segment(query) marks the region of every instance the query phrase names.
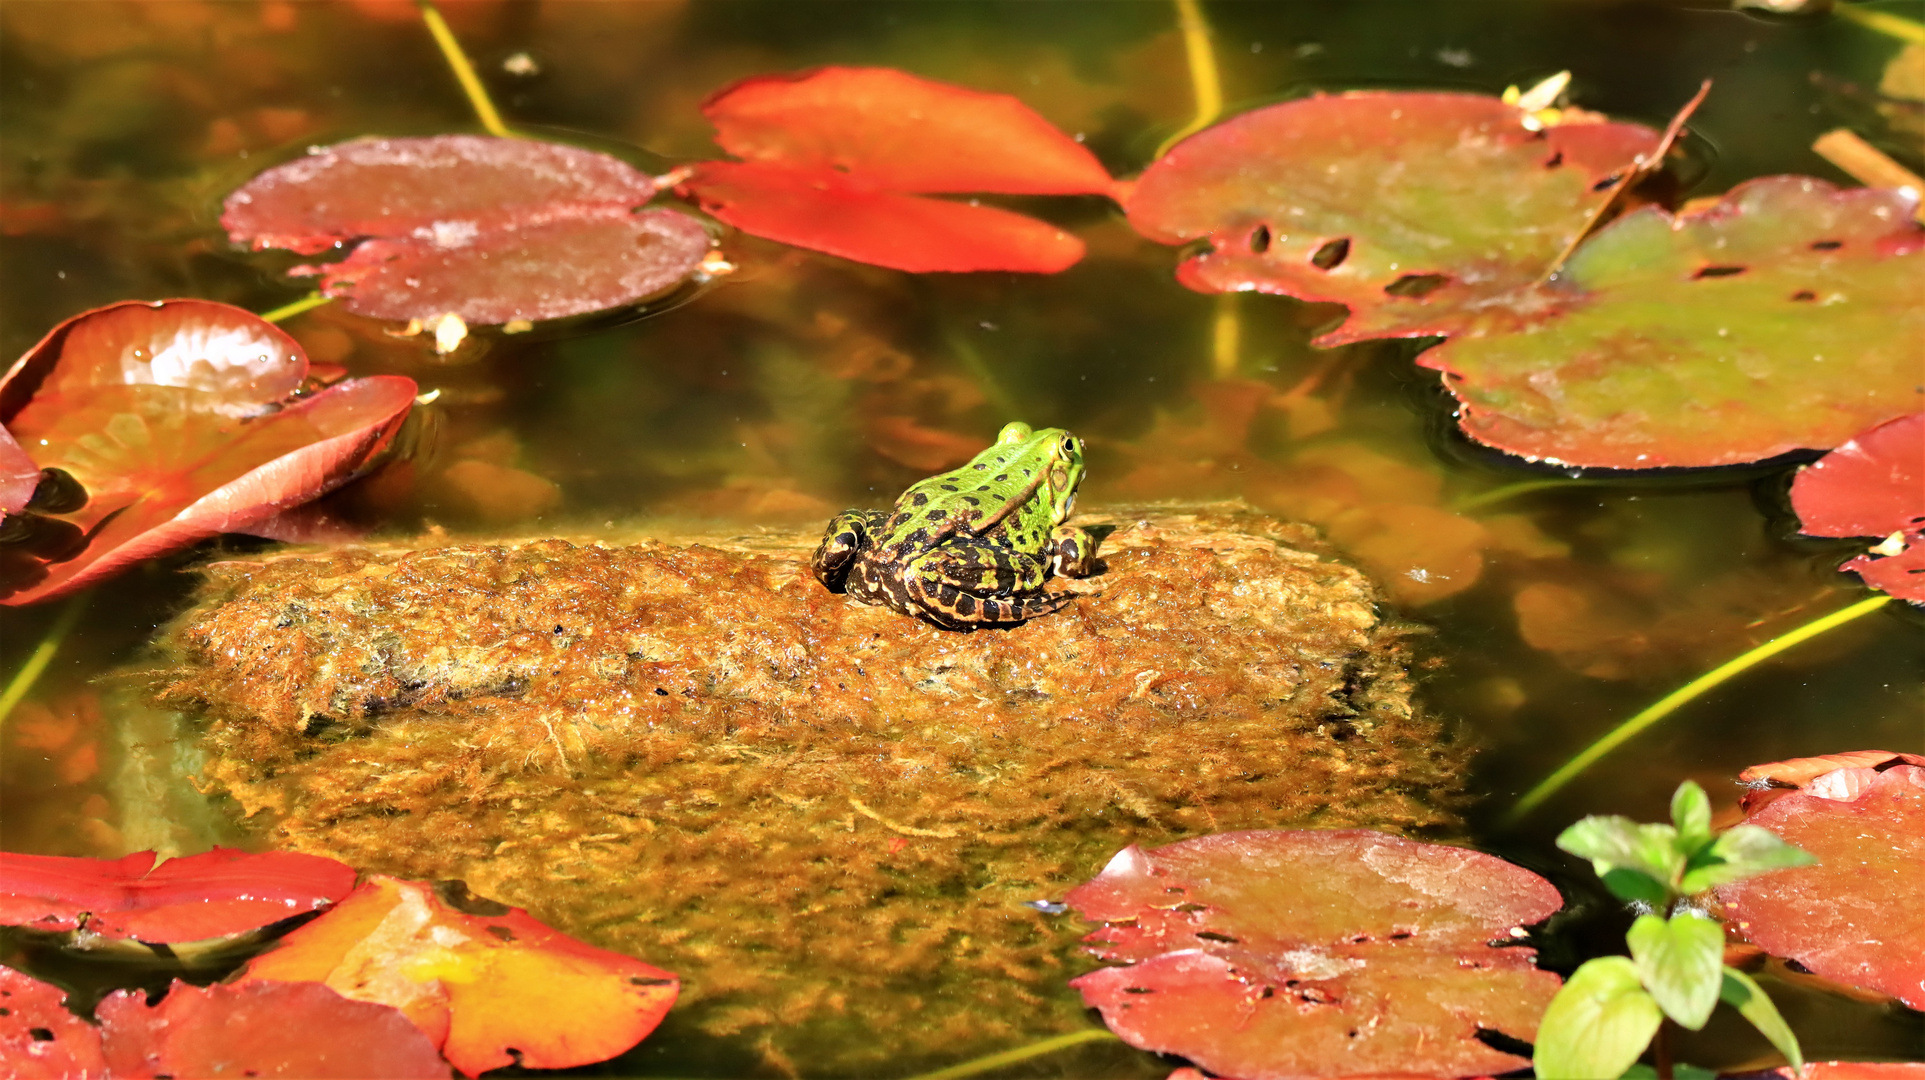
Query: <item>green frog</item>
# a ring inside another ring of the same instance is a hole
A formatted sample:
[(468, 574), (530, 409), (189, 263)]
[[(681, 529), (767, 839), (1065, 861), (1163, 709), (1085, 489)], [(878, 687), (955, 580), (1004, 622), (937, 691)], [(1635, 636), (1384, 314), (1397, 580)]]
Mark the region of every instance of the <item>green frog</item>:
[(1085, 470), (1082, 439), (1061, 428), (1034, 429), (1019, 421), (1004, 426), (995, 443), (961, 467), (914, 484), (902, 494), (891, 511), (849, 510), (833, 519), (812, 559), (813, 572), (824, 585), (870, 605), (879, 603), (947, 629), (1017, 623), (1059, 610), (1075, 598), (1069, 593), (1044, 591), (1049, 576), (1086, 577), (1090, 572), (1096, 543), (1087, 530), (1065, 525)]

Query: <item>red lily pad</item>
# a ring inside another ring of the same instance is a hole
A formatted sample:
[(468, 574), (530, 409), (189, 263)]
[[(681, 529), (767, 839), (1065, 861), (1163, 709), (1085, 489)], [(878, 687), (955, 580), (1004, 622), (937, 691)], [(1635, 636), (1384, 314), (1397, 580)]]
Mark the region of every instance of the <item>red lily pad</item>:
[[(1717, 889), (1727, 925), (1771, 954), (1794, 959), (1819, 977), (1892, 995), (1912, 1007), (1925, 1009), (1925, 875), (1918, 872), (1925, 863), (1925, 766), (1899, 762), (1860, 776), (1839, 776), (1839, 770), (1813, 778), (1800, 790), (1773, 800), (1746, 818), (1819, 858), (1818, 864), (1772, 872)], [(1841, 772), (1854, 773), (1866, 766), (1851, 766)]]
[(1013, 97), (979, 92), (890, 69), (829, 67), (795, 76), (750, 78), (724, 89), (704, 103), (703, 112), (717, 127), (717, 143), (743, 161), (698, 163), (677, 190), (698, 200), (704, 211), (751, 234), (860, 261), (913, 272), (1002, 270), (1054, 273), (1078, 261), (1084, 250), (1081, 241), (1041, 221), (1000, 209), (920, 196), (939, 193), (1114, 194), (1121, 190), (1091, 153)]
[(0, 1067), (15, 1080), (89, 1080), (106, 1077), (107, 1069), (98, 1030), (65, 1007), (66, 991), (10, 968), (0, 966)]
[(1071, 891), (1065, 901), (1087, 918), (1107, 923), (1086, 939), (1097, 956), (1129, 965), (1096, 970), (1071, 982), (1117, 1034), (1138, 1048), (1183, 1055), (1211, 1073), (1250, 1080), (1325, 1075), (1466, 1076), (1521, 1068), (1528, 1061), (1487, 1045), (1475, 1036), (1491, 1030), (1528, 1041), (1561, 980), (1532, 966), (1533, 949), (1491, 946), (1491, 940), (1522, 937), (1521, 926), (1547, 918), (1562, 905), (1557, 890), (1541, 877), (1487, 854), (1361, 830), (1228, 832), (1153, 849), (1125, 848), (1095, 879)]
[(566, 1068), (600, 1061), (628, 1050), (657, 1026), (680, 992), (677, 977), (640, 961), (586, 945), (539, 923), (522, 910), (482, 901), (466, 905), (495, 912), (473, 916), (448, 905), (427, 885), (375, 875), (327, 915), (298, 929), (248, 964), (240, 983), (268, 980), (321, 982), (352, 998), (394, 1005), (421, 1029), (459, 1071), (471, 1075), (516, 1062), (532, 1068)]
[[(1839, 798), (1846, 785), (1859, 783), (1868, 774), (1874, 775), (1901, 763), (1925, 767), (1925, 756), (1899, 752), (1872, 750), (1791, 759), (1749, 767), (1739, 773), (1739, 779), (1748, 789), (1741, 801), (1741, 809), (1748, 815), (1790, 791), (1804, 789), (1820, 778), (1829, 778), (1814, 793), (1829, 798)], [(1854, 792), (1843, 798), (1856, 797)]]
[(1918, 343), (1925, 333), (1925, 230), (1911, 221), (1913, 199), (1897, 190), (1841, 189), (1807, 177), (1769, 177), (1740, 185), (1711, 207), (1674, 216), (1649, 206), (1608, 224), (1578, 248), (1555, 281), (1513, 291), (1458, 319), (1449, 341), (1419, 356), (1419, 364), (1444, 371), (1446, 384), (1461, 401), (1460, 426), (1480, 442), (1535, 459), (1602, 467), (1714, 466), (1758, 460), (1801, 448), (1832, 448), (1870, 427), (1917, 409)]
[(1769, 1070), (1734, 1074), (1720, 1074), (1727, 1080), (1925, 1080), (1925, 1063), (1824, 1061), (1806, 1063), (1802, 1074), (1788, 1065)]
[(192, 986), (176, 981), (158, 1005), (149, 1006), (140, 991), (119, 991), (105, 998), (97, 1009), (106, 1062), (117, 1077), (275, 1077), (353, 1080), (376, 1077), (404, 1080), (449, 1077), (449, 1068), (426, 1036), (393, 1007), (349, 999), (320, 984), (256, 982), (244, 985)]
[(1261, 291), (1350, 305), (1351, 319), (1318, 343), (1331, 345), (1380, 336), (1414, 336), (1446, 332), (1463, 312), (1538, 280), (1584, 229), (1609, 193), (1610, 182), (1659, 146), (1659, 133), (1631, 123), (1566, 124), (1532, 131), (1524, 111), (1490, 96), (1368, 91), (1306, 98), (1255, 110), (1210, 128), (1178, 144), (1145, 171), (1126, 203), (1130, 223), (1143, 235), (1171, 245), (1207, 238), (1212, 248), (1183, 262), (1178, 280), (1199, 292)]
[(1900, 551), (1879, 550), (1877, 558), (1860, 554), (1839, 568), (1858, 573), (1866, 584), (1915, 603), (1925, 603), (1925, 412), (1916, 412), (1857, 435), (1797, 474), (1791, 487), (1791, 501), (1806, 535), (1841, 537), (1896, 535)]
[(615, 307), (665, 291), (695, 274), (713, 243), (706, 230), (691, 216), (669, 209), (640, 209), (658, 191), (652, 178), (615, 158), (583, 149), (529, 140), (450, 134), (425, 138), (361, 139), (315, 150), (307, 157), (267, 170), (229, 195), (221, 221), (235, 242), (312, 254), (359, 240), (360, 244), (341, 262), (296, 269), (321, 276), (322, 289), (358, 314), (387, 319), (425, 319), (450, 312), (475, 325), (549, 319)]
[(307, 359), (294, 339), (245, 310), (204, 300), (120, 303), (78, 315), (60, 324), (0, 378), (0, 417), (38, 467), (63, 469), (86, 492), (84, 505), (45, 515), (71, 529), (77, 541), (65, 548), (37, 553), (0, 584), (0, 603), (17, 604), (48, 599), (82, 588), (141, 561), (225, 531), (239, 531), (340, 486), (386, 447), (412, 407), (417, 385), (407, 377), (377, 376), (346, 381), (305, 397), (293, 396), (307, 375)]
[(85, 930), (112, 938), (128, 938), (155, 943), (193, 941), (244, 932), (325, 907), (347, 896), (354, 887), (354, 869), (324, 857), (291, 852), (246, 853), (218, 846), (209, 852), (165, 861), (156, 868), (151, 850), (112, 860), (0, 853), (0, 923), (47, 931)]

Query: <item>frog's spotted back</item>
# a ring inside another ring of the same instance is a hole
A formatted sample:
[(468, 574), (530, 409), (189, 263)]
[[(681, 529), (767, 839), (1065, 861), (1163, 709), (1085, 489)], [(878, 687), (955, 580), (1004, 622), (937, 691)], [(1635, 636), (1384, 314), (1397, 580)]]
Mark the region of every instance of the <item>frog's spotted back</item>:
[(1084, 474), (1083, 441), (1065, 429), (1036, 429), (1017, 421), (1003, 427), (996, 442), (960, 468), (920, 481), (905, 491), (890, 512), (850, 510), (833, 519), (811, 562), (819, 581), (864, 603), (880, 603), (947, 628), (962, 629), (982, 624), (1015, 623), (1060, 609), (1074, 597), (1043, 590), (1049, 575), (1086, 576), (1095, 545), (1086, 531), (1065, 526)]

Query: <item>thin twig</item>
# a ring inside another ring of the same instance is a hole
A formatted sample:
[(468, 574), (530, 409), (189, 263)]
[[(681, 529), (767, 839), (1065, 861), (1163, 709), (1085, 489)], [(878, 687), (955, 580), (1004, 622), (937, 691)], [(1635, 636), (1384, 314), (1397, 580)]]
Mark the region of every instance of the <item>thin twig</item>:
[(1652, 152), (1646, 155), (1639, 155), (1625, 173), (1619, 176), (1580, 229), (1537, 281), (1541, 285), (1557, 274), (1583, 241), (1591, 235), (1608, 212), (1640, 177), (1661, 168), (1672, 145), (1682, 131), (1686, 121), (1706, 98), (1712, 85), (1712, 80), (1706, 78), (1698, 91), (1675, 115)]
[(0, 725), (4, 723), (18, 703), (27, 695), (54, 658), (65, 637), (75, 625), (85, 608), (85, 594), (74, 597), (67, 602), (33, 652), (0, 694)]
[(309, 294), (299, 299), (271, 310), (259, 316), (263, 320), (272, 323), (279, 323), (305, 312), (332, 302), (332, 298), (317, 291)]
[(516, 134), (506, 127), (468, 57), (432, 0), (416, 0), (424, 22), (454, 74), (484, 129), (492, 135), (504, 138), (517, 138)]
[(1000, 1052), (927, 1073), (920, 1074), (908, 1080), (955, 1080), (1006, 1067), (1016, 1063), (1071, 1047), (1094, 1041), (1117, 1040), (1117, 1036), (1105, 1029), (1089, 1029), (1046, 1039), (1010, 1050)]
[(1191, 78), (1196, 111), (1192, 120), (1157, 146), (1154, 157), (1160, 158), (1177, 143), (1214, 123), (1224, 108), (1220, 75), (1210, 37), (1210, 29), (1202, 13), (1199, 0), (1174, 0), (1177, 11), (1179, 33), (1184, 43)]
[(1644, 709), (1603, 736), (1523, 796), (1503, 818), (1505, 825), (1514, 825), (1580, 773), (1619, 746), (1695, 698), (1764, 661), (1829, 630), (1876, 610), (1892, 600), (1890, 595), (1877, 595), (1815, 620), (1760, 645), (1710, 671)]

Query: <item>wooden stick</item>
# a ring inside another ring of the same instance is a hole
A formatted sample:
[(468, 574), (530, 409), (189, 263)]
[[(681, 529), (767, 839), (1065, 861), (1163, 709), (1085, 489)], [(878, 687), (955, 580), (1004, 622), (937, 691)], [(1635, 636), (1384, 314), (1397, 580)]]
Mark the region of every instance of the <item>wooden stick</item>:
[[(1915, 200), (1925, 199), (1925, 181), (1848, 129), (1839, 128), (1820, 136), (1812, 146), (1812, 150), (1839, 169), (1868, 187), (1906, 188), (1912, 192)], [(1925, 204), (1915, 210), (1914, 219), (1925, 224)]]

